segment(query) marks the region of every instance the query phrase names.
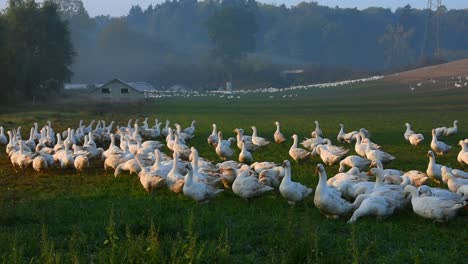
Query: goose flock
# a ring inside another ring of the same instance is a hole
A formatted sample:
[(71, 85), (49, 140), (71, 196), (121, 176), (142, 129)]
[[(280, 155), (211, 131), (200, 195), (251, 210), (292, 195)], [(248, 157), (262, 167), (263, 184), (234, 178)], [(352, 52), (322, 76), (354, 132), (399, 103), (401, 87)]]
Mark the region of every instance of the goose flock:
[[(385, 218), (411, 205), (413, 212), (422, 217), (441, 222), (445, 222), (455, 217), (458, 211), (466, 205), (468, 200), (468, 172), (436, 163), (436, 156), (443, 156), (453, 148), (442, 141), (442, 137), (458, 134), (458, 121), (455, 120), (452, 127), (433, 128), (426, 172), (411, 170), (406, 172), (395, 169), (384, 169), (383, 165), (394, 161), (396, 157), (384, 151), (383, 147), (371, 141), (371, 133), (365, 128), (346, 132), (343, 124), (339, 124), (339, 130), (336, 140), (346, 145), (340, 146), (334, 145), (330, 139), (326, 138), (317, 120), (310, 138), (305, 138), (300, 144), (298, 134), (292, 134), (293, 142), (288, 154), (295, 162), (302, 163), (317, 155), (323, 162), (316, 165), (316, 173), (319, 177), (318, 184), (314, 189), (295, 181), (289, 159), (280, 164), (267, 161), (255, 161), (254, 152), (273, 143), (284, 144), (286, 140), (278, 121), (273, 123), (276, 128), (271, 141), (252, 125), (252, 135), (246, 135), (242, 128), (234, 128), (235, 137), (227, 137), (212, 123), (212, 132), (206, 140), (221, 161), (217, 164), (200, 156), (196, 148), (188, 144), (196, 133), (196, 120), (186, 129), (176, 123), (172, 126), (168, 119), (164, 125), (156, 118), (154, 126), (150, 126), (146, 117), (143, 122), (129, 120), (125, 126), (116, 126), (115, 122), (93, 121), (86, 125), (81, 121), (76, 129), (71, 127), (62, 132), (56, 132), (50, 121), (40, 128), (37, 122), (31, 127), (28, 139), (23, 139), (20, 127), (6, 131), (0, 126), (0, 144), (4, 145), (13, 168), (20, 173), (31, 167), (35, 172), (44, 172), (52, 168), (75, 170), (78, 174), (82, 174), (92, 165), (101, 164), (105, 171), (113, 171), (115, 178), (124, 173), (137, 174), (142, 186), (148, 193), (161, 188), (167, 188), (176, 193), (180, 193), (198, 202), (206, 202), (217, 197), (222, 192), (229, 189), (238, 196), (248, 200), (276, 190), (288, 203), (293, 205), (306, 199), (314, 193), (313, 202), (323, 215), (332, 219), (350, 216), (348, 223), (352, 223), (365, 216)], [(410, 124), (406, 122), (406, 130), (402, 137), (413, 146), (419, 146), (424, 140), (424, 136), (413, 131)], [(459, 140), (460, 150), (457, 160), (461, 165), (468, 164), (468, 139)], [(329, 179), (324, 165), (330, 166), (339, 164), (339, 172)], [(430, 179), (438, 185), (445, 184), (448, 189), (425, 186)], [(354, 145), (355, 155), (348, 155), (346, 144)], [(236, 146), (240, 151), (238, 159), (234, 158)], [(173, 154), (167, 156), (163, 151), (166, 147)]]

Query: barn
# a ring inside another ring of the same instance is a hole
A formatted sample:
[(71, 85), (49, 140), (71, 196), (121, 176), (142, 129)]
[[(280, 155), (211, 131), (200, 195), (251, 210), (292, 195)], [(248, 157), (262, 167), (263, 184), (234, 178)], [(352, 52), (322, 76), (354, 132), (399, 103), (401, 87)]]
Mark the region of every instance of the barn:
[(154, 87), (150, 84), (145, 82), (138, 82), (128, 83), (119, 79), (114, 79), (110, 81), (101, 85), (96, 85), (96, 87), (91, 91), (91, 95), (94, 99), (99, 100), (119, 102), (127, 102), (140, 101), (144, 100), (148, 98), (148, 94), (155, 91)]

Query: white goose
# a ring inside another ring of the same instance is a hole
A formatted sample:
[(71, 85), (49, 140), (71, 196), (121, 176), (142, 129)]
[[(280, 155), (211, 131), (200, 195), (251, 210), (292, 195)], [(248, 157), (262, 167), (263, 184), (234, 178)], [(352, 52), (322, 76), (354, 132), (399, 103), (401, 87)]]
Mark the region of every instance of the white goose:
[(60, 163), (60, 167), (63, 169), (68, 168), (73, 168), (74, 166), (74, 159), (71, 152), (70, 153), (69, 146), (66, 144), (65, 143), (64, 149), (54, 154), (54, 160), (59, 163)]
[(319, 137), (323, 137), (323, 133), (321, 129), (320, 128), (319, 123), (318, 121), (314, 121), (315, 125), (315, 130), (311, 133), (311, 137), (314, 138)]
[(340, 128), (340, 130), (337, 136), (337, 140), (340, 142), (342, 142), (351, 143), (355, 141), (355, 137), (354, 136), (359, 133), (357, 131), (353, 131), (348, 133), (345, 133), (344, 129), (344, 125), (343, 124), (339, 124)]
[(249, 152), (246, 148), (244, 141), (241, 141), (242, 147), (241, 151), (239, 155), (239, 161), (242, 163), (251, 164), (254, 160), (251, 152)]
[(183, 193), (187, 196), (198, 202), (206, 201), (210, 199), (214, 198), (218, 195), (224, 190), (218, 189), (209, 184), (202, 181), (198, 181), (194, 178), (193, 173), (194, 175), (193, 169), (189, 166), (187, 174), (185, 176), (184, 181), (185, 183), (183, 187)]
[(378, 160), (382, 163), (388, 163), (394, 160), (395, 158), (395, 157), (383, 151), (376, 149), (371, 149), (371, 145), (369, 144), (367, 144), (366, 151), (366, 158), (372, 161)]
[(141, 168), (136, 159), (137, 158), (132, 158), (122, 163), (117, 166), (114, 172), (114, 177), (117, 177), (125, 171), (129, 172), (130, 176), (132, 174), (138, 175), (138, 174), (141, 170)]
[(417, 146), (423, 142), (424, 138), (425, 137), (421, 134), (417, 134), (411, 129), (411, 125), (408, 123), (405, 124), (407, 128), (404, 134), (405, 139), (410, 142), (411, 145), (416, 146)]
[(141, 170), (138, 174), (138, 176), (143, 187), (150, 194), (153, 190), (161, 188), (166, 185), (166, 178), (161, 176), (152, 174), (144, 165), (139, 156), (137, 156), (136, 159)]
[(300, 144), (306, 148), (306, 149), (311, 150), (312, 150), (319, 145), (324, 144), (327, 142), (326, 139), (321, 138), (323, 137), (317, 136), (319, 137), (311, 138), (305, 138)]
[[(248, 151), (253, 152), (257, 150), (261, 146), (258, 146), (252, 143), (252, 137), (247, 135), (244, 135), (244, 131), (242, 129), (238, 128), (237, 128), (233, 130), (236, 134), (237, 147), (241, 150), (242, 148), (242, 141), (243, 141)], [(231, 138), (229, 140), (233, 141)]]
[(281, 183), (279, 187), (280, 194), (286, 199), (287, 199), (289, 204), (293, 205), (297, 202), (301, 201), (312, 194), (313, 190), (297, 182), (293, 182), (291, 179), (291, 166), (289, 161), (285, 160), (283, 163), (285, 174)]
[(81, 155), (79, 155), (75, 157), (74, 162), (74, 166), (80, 176), (89, 166), (90, 166), (89, 161), (87, 157), (88, 156)]
[(247, 199), (258, 197), (267, 192), (275, 189), (263, 184), (258, 181), (258, 179), (249, 175), (250, 169), (248, 165), (243, 165), (239, 171), (239, 173), (232, 184), (232, 189), (234, 193), (242, 198)]
[(336, 154), (330, 151), (326, 148), (326, 145), (320, 145), (316, 147), (312, 153), (314, 155), (317, 153), (325, 164), (331, 166), (339, 162), (344, 155), (346, 155), (347, 152), (339, 154)]
[(449, 136), (454, 135), (458, 133), (458, 120), (455, 120), (453, 123), (453, 127), (448, 127), (445, 131), (444, 135), (447, 136)]
[(280, 144), (287, 140), (286, 139), (282, 133), (281, 134), (280, 128), (280, 124), (277, 120), (274, 124), (276, 125), (276, 130), (274, 134), (274, 137), (275, 143)]
[(445, 155), (443, 154), (448, 153), (451, 148), (452, 147), (443, 142), (438, 140), (436, 134), (435, 129), (432, 130), (432, 135), (431, 148), (434, 152), (436, 154), (440, 156)]
[(438, 222), (446, 222), (451, 219), (455, 217), (458, 210), (463, 208), (463, 204), (452, 200), (439, 197), (431, 196), (426, 196), (420, 197), (418, 191), (414, 186), (409, 185), (405, 187), (405, 192), (411, 193), (411, 202), (413, 209), (414, 213), (424, 218), (430, 219), (434, 220)]
[(32, 127), (30, 131), (30, 136), (28, 140), (26, 142), (25, 140), (25, 144), (28, 148), (29, 146), (29, 149), (34, 150), (36, 146), (36, 144), (34, 138), (34, 127)]
[(194, 119), (191, 123), (191, 125), (183, 130), (184, 133), (190, 135), (194, 135), (195, 133), (195, 126), (196, 122)]
[(468, 179), (468, 172), (462, 171), (463, 170), (453, 169), (451, 172), (452, 174), (458, 178), (461, 178)]
[(178, 166), (178, 161), (179, 157), (177, 152), (173, 152), (173, 164), (172, 168), (168, 174), (167, 175), (166, 181), (168, 186), (170, 190), (176, 193), (180, 193), (183, 192), (184, 179), (185, 177), (179, 173)]
[(420, 196), (433, 196), (452, 200), (457, 202), (461, 202), (465, 201), (463, 196), (445, 189), (437, 188), (430, 187), (426, 185), (423, 185), (418, 188), (418, 192)]
[(443, 166), (442, 169), (442, 174), (444, 182), (446, 182), (449, 190), (453, 192), (457, 192), (458, 188), (459, 188), (464, 185), (468, 185), (468, 179), (458, 178), (454, 176), (446, 166)]
[(311, 154), (311, 153), (301, 148), (299, 148), (297, 147), (298, 143), (298, 137), (295, 133), (292, 137), (293, 139), (293, 144), (289, 150), (289, 154), (295, 161), (300, 162), (305, 160), (309, 158)]
[(343, 172), (345, 170), (346, 166), (352, 168), (352, 167), (356, 167), (360, 170), (362, 170), (366, 167), (370, 165), (371, 162), (367, 159), (355, 155), (351, 155), (340, 161), (339, 166), (340, 164), (339, 171), (339, 172)]
[(384, 196), (370, 196), (365, 198), (360, 204), (358, 208), (354, 211), (352, 216), (347, 223), (353, 223), (357, 221), (360, 217), (372, 215), (378, 217), (376, 218), (382, 219), (391, 216), (397, 208), (394, 201)]
[(212, 127), (212, 133), (208, 136), (207, 141), (209, 145), (216, 146), (218, 142), (217, 126), (213, 122)]
[(442, 180), (442, 169), (441, 171), (442, 165), (436, 163), (435, 155), (434, 155), (433, 151), (429, 150), (427, 155), (429, 159), (428, 168), (427, 166), (426, 174), (431, 178), (439, 182)]
[(318, 164), (317, 169), (319, 176), (319, 182), (315, 191), (314, 202), (315, 205), (320, 211), (323, 214), (328, 218), (338, 219), (340, 215), (345, 215), (351, 212), (352, 208), (352, 204), (344, 200), (339, 192), (332, 188), (327, 185), (327, 176), (324, 168), (322, 164)]
[(271, 142), (263, 138), (258, 136), (257, 133), (257, 128), (254, 126), (251, 127), (251, 128), (253, 132), (252, 137), (252, 143), (258, 146), (262, 147), (267, 145)]
[(461, 164), (468, 164), (468, 147), (466, 142), (460, 139), (459, 144), (461, 147), (461, 149), (457, 156), (457, 161)]
[(234, 153), (232, 149), (227, 144), (223, 144), (222, 133), (220, 130), (218, 133), (218, 143), (216, 147), (216, 152), (217, 154), (221, 159), (226, 160), (231, 159)]

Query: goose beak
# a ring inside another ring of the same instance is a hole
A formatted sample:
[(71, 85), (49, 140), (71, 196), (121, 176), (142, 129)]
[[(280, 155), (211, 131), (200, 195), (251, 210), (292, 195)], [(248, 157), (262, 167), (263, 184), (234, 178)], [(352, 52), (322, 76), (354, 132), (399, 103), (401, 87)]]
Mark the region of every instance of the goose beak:
[(370, 171), (368, 171), (367, 174), (367, 176), (373, 176), (372, 172)]

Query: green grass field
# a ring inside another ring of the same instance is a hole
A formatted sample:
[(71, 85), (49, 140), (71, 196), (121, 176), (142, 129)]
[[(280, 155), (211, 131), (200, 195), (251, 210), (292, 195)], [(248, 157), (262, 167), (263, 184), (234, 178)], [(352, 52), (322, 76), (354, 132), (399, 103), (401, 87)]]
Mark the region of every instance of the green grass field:
[[(313, 205), (313, 196), (293, 208), (276, 192), (249, 202), (241, 199), (228, 190), (210, 203), (200, 204), (164, 189), (148, 195), (141, 186), (137, 177), (126, 175), (115, 179), (111, 173), (105, 174), (98, 161), (88, 173), (78, 176), (75, 172), (55, 170), (39, 175), (30, 171), (20, 174), (15, 174), (3, 149), (0, 156), (0, 260), (5, 263), (158, 263), (423, 263), (465, 263), (468, 258), (468, 215), (465, 210), (454, 220), (446, 224), (439, 224), (416, 216), (409, 208), (383, 221), (372, 218), (363, 218), (353, 225), (346, 224), (347, 218), (334, 221), (325, 219)], [(198, 121), (196, 137), (188, 144), (197, 148), (201, 156), (218, 162), (215, 152), (206, 142), (213, 122), (227, 135), (234, 135), (233, 129), (240, 126), (250, 134), (250, 125), (257, 125), (260, 135), (271, 139), (275, 128), (273, 122), (279, 120), (289, 141), (282, 145), (272, 144), (254, 154), (254, 159), (280, 162), (289, 158), (290, 136), (295, 132), (301, 137), (309, 136), (314, 127), (313, 120), (319, 120), (325, 136), (335, 142), (339, 123), (344, 123), (347, 131), (364, 127), (371, 131), (372, 139), (398, 158), (389, 167), (405, 170), (426, 170), (431, 128), (451, 125), (454, 119), (460, 120), (460, 134), (443, 140), (455, 147), (450, 154), (437, 162), (462, 169), (455, 159), (460, 148), (456, 145), (459, 139), (468, 138), (468, 89), (411, 94), (401, 87), (375, 82), (351, 87), (320, 89), (290, 93), (299, 96), (290, 98), (270, 98), (266, 95), (243, 96), (240, 100), (213, 98), (193, 98), (161, 99), (149, 104), (96, 106), (67, 104), (32, 106), (2, 109), (0, 124), (7, 128), (22, 125), (25, 133), (33, 123), (51, 120), (56, 131), (62, 131), (69, 126), (77, 127), (79, 120), (103, 119), (123, 124), (130, 118), (152, 118), (167, 119), (187, 126), (193, 118)], [(314, 188), (319, 178), (314, 174), (315, 166), (320, 160), (318, 156), (303, 164), (293, 163), (293, 179)], [(424, 133), (426, 139), (423, 145), (416, 148), (403, 141), (404, 122), (410, 122), (416, 131)], [(326, 167), (330, 177), (337, 173), (338, 166)], [(355, 147), (350, 146), (352, 155)]]

